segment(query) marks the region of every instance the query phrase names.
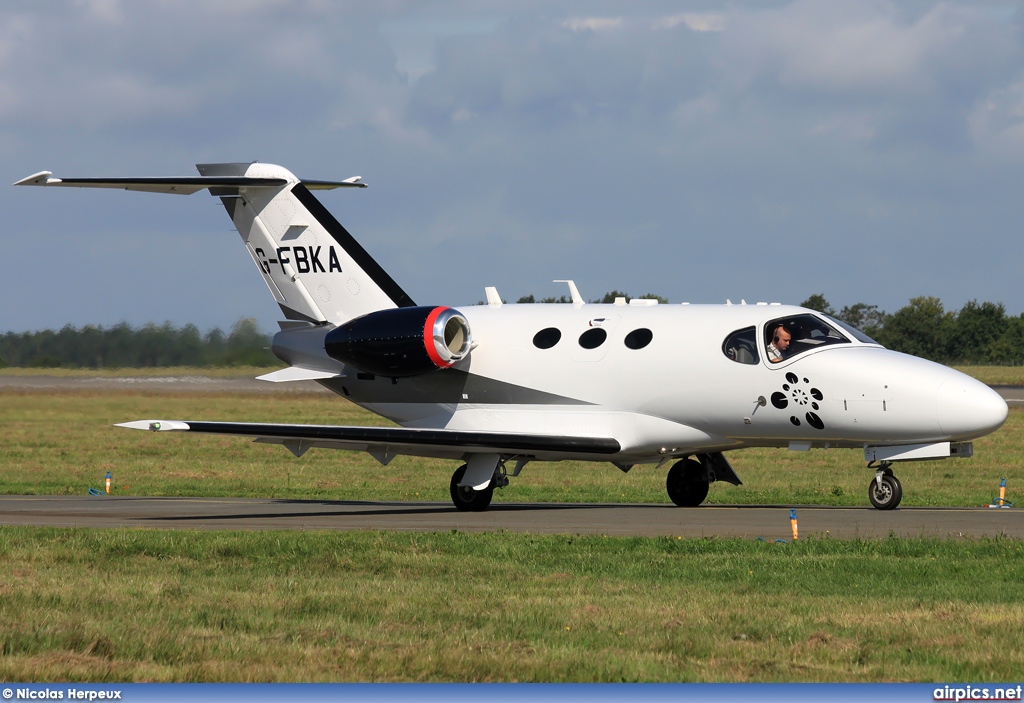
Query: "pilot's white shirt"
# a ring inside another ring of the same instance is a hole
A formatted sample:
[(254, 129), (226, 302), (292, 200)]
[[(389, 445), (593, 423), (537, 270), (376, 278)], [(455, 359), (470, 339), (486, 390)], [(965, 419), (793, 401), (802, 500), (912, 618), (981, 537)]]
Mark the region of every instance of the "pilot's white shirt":
[(767, 348), (767, 352), (768, 358), (770, 362), (775, 363), (782, 361), (784, 357), (783, 352), (778, 349), (774, 344), (775, 343), (770, 343)]

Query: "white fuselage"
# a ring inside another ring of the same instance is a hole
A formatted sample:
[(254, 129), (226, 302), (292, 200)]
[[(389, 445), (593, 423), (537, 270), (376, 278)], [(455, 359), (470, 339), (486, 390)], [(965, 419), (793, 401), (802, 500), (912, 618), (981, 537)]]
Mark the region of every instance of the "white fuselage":
[[(1004, 401), (987, 386), (951, 368), (848, 337), (843, 342), (805, 350), (779, 363), (769, 363), (764, 347), (765, 323), (784, 317), (817, 314), (803, 308), (775, 305), (611, 305), (534, 304), (459, 307), (470, 325), (475, 346), (468, 358), (450, 369), (395, 382), (383, 378), (358, 384), (349, 373), (344, 383), (354, 401), (405, 426), (585, 436), (613, 436), (623, 448), (613, 459), (624, 463), (654, 461), (664, 456), (756, 446), (863, 447), (867, 445), (908, 444), (966, 440), (989, 433), (1001, 425), (1008, 412)], [(741, 363), (727, 356), (723, 345), (730, 333), (753, 326), (760, 351), (757, 363)], [(561, 339), (548, 349), (537, 348), (533, 340), (544, 329), (558, 329)], [(598, 327), (607, 334), (605, 341), (592, 349), (581, 347), (580, 336)], [(624, 343), (633, 330), (650, 330), (650, 342), (636, 350)], [(324, 383), (336, 391), (342, 384)]]

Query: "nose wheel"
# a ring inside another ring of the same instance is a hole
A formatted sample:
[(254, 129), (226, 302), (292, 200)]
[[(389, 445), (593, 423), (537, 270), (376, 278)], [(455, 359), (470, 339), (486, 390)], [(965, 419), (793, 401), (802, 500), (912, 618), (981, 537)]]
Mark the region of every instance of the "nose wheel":
[(893, 510), (900, 504), (902, 497), (902, 486), (900, 482), (893, 474), (888, 465), (884, 465), (876, 471), (875, 477), (868, 486), (868, 496), (871, 503), (875, 508), (882, 510)]
[(685, 459), (675, 463), (669, 470), (666, 481), (666, 486), (669, 497), (675, 505), (682, 507), (695, 507), (700, 505), (707, 497), (709, 490), (709, 484), (706, 471), (699, 461), (692, 459)]

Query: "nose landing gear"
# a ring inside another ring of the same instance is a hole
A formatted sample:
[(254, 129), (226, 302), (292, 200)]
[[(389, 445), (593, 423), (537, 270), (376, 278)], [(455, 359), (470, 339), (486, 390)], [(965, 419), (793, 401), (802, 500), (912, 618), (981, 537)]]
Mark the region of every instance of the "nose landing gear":
[(902, 497), (902, 486), (899, 480), (893, 475), (889, 462), (882, 462), (876, 473), (875, 477), (868, 486), (868, 497), (874, 507), (881, 510), (893, 510), (900, 504)]
[(685, 459), (675, 463), (669, 470), (666, 481), (666, 486), (669, 497), (675, 505), (682, 507), (695, 507), (700, 505), (707, 497), (709, 490), (709, 484), (705, 470), (701, 463), (694, 459)]

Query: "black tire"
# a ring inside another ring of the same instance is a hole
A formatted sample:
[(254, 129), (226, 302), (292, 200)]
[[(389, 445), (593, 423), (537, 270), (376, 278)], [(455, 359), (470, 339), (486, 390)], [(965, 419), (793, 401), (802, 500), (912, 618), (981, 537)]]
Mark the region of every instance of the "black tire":
[(463, 479), (468, 466), (464, 464), (453, 473), (450, 483), (450, 492), (453, 503), (458, 510), (468, 512), (482, 512), (488, 508), (492, 500), (494, 490), (493, 482), (484, 490), (475, 490), (470, 487), (461, 487), (457, 484)]
[(674, 504), (681, 507), (695, 507), (700, 505), (706, 498), (709, 491), (709, 484), (706, 480), (706, 472), (699, 461), (692, 459), (685, 459), (677, 462), (670, 468), (666, 481), (666, 486), (669, 497)]
[(891, 510), (896, 508), (900, 504), (902, 497), (902, 487), (900, 481), (894, 476), (890, 474), (882, 475), (880, 487), (874, 478), (870, 483), (868, 489), (868, 496), (871, 503), (874, 507), (880, 510)]

